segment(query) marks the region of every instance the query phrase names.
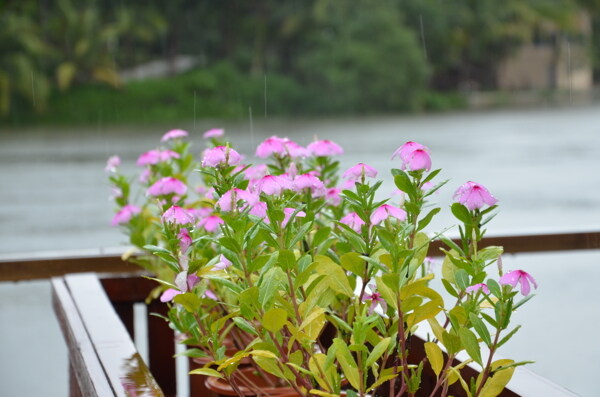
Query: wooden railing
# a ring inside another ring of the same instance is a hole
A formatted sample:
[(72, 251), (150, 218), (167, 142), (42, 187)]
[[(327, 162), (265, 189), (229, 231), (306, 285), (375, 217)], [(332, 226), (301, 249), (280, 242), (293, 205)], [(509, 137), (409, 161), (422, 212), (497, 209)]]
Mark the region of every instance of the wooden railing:
[[(99, 250), (86, 250), (82, 251), (52, 252), (37, 254), (34, 258), (30, 254), (0, 255), (0, 281), (15, 281), (39, 279), (45, 279), (66, 274), (86, 272), (111, 273), (131, 273), (140, 271), (138, 267), (121, 259), (123, 252), (117, 251), (106, 253)], [(580, 232), (576, 233), (567, 233), (487, 237), (481, 242), (481, 246), (496, 245), (503, 246), (506, 253), (544, 252), (577, 250), (600, 249), (600, 232)], [(441, 242), (437, 241), (430, 245), (430, 256), (440, 255)]]
[[(72, 255), (62, 258), (57, 255), (45, 258), (12, 260), (5, 258), (0, 261), (0, 280), (18, 280), (40, 278), (52, 276), (53, 302), (69, 351), (71, 386), (71, 396), (175, 396), (177, 391), (175, 362), (172, 357), (175, 351), (174, 334), (163, 320), (148, 313), (165, 314), (166, 305), (153, 301), (147, 307), (147, 329), (135, 329), (133, 304), (144, 302), (149, 292), (156, 285), (151, 281), (138, 277), (130, 277), (138, 268), (122, 262), (119, 255), (108, 255)], [(600, 232), (497, 237), (486, 238), (482, 245), (502, 245), (508, 253), (595, 249), (600, 249)], [(518, 368), (508, 388), (502, 397), (575, 396), (567, 390), (523, 368)], [(149, 369), (145, 364), (131, 341), (140, 332), (146, 333), (149, 347)], [(94, 274), (64, 274), (93, 271), (109, 272), (122, 271), (129, 273), (119, 276), (98, 277)], [(190, 396), (203, 397), (197, 384), (192, 381), (190, 385)], [(413, 345), (413, 354), (421, 354), (417, 340)], [(431, 253), (439, 252), (439, 246), (432, 243)]]

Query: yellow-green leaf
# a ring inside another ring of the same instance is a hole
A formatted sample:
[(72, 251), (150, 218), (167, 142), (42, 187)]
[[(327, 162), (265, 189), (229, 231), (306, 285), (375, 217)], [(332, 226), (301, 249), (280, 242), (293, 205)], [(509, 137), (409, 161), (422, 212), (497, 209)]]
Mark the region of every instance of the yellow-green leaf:
[(190, 376), (195, 374), (209, 376), (221, 378), (223, 378), (223, 376), (217, 371), (213, 369), (209, 368), (198, 368), (189, 372)]
[[(479, 396), (482, 397), (495, 397), (499, 395), (511, 379), (515, 369), (514, 367), (510, 367), (512, 368), (507, 368), (494, 373), (492, 377), (488, 378)], [(509, 365), (515, 362), (512, 360), (504, 359), (495, 361), (492, 365), (492, 369), (497, 368), (501, 366)]]
[(450, 256), (458, 257), (458, 253), (452, 249), (451, 251), (447, 252), (442, 265), (442, 274), (443, 278), (453, 284), (456, 284), (455, 273), (458, 269), (452, 262), (449, 257)]
[(364, 272), (364, 268), (366, 265), (365, 260), (361, 258), (359, 253), (354, 252), (350, 252), (341, 256), (340, 259), (341, 265), (347, 270), (359, 276), (363, 276)]
[(339, 395), (337, 394), (333, 394), (321, 391), (322, 390), (315, 389), (311, 389), (310, 392), (310, 394), (316, 395), (324, 397), (339, 397)]
[(377, 290), (381, 295), (388, 305), (392, 306), (396, 311), (397, 309), (397, 300), (393, 292), (383, 281), (381, 277), (378, 277), (374, 280), (376, 280)]
[(430, 342), (426, 342), (424, 345), (425, 351), (430, 364), (436, 376), (439, 376), (443, 367), (444, 360), (443, 359), (443, 354), (440, 348), (436, 343)]
[(435, 317), (441, 310), (439, 302), (434, 301), (430, 301), (415, 309), (414, 312), (408, 315), (406, 320), (408, 329), (412, 328), (415, 325), (425, 320)]
[(334, 338), (333, 342), (336, 348), (336, 357), (342, 368), (342, 370), (346, 378), (349, 382), (356, 390), (360, 390), (360, 378), (358, 368), (356, 363), (348, 347), (344, 341), (338, 338)]
[(266, 350), (254, 350), (249, 353), (254, 357), (255, 357), (275, 358), (276, 360), (277, 356), (278, 355), (276, 355), (270, 351)]
[(345, 295), (349, 297), (353, 297), (353, 290), (344, 271), (341, 266), (337, 264), (327, 256), (319, 255), (314, 258), (319, 264), (316, 269), (319, 274), (326, 275), (329, 287), (337, 293)]
[(269, 331), (274, 332), (278, 332), (285, 324), (287, 320), (287, 312), (280, 308), (271, 308), (264, 314), (263, 319), (263, 326)]
[(382, 356), (389, 346), (391, 339), (390, 337), (386, 337), (381, 340), (373, 349), (366, 360), (365, 365), (367, 368), (371, 366)]

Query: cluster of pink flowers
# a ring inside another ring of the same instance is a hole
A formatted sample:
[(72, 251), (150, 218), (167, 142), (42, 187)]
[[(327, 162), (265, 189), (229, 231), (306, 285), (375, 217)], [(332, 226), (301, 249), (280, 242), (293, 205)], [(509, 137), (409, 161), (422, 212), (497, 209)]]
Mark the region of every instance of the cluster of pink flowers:
[[(204, 132), (203, 137), (210, 140), (215, 146), (204, 151), (201, 167), (215, 169), (211, 172), (241, 173), (248, 182), (243, 185), (245, 189), (234, 187), (218, 195), (214, 189), (197, 189), (193, 191), (206, 197), (205, 203), (214, 202), (213, 206), (198, 207), (187, 199), (188, 189), (183, 176), (161, 176), (156, 170), (161, 168), (152, 166), (182, 158), (177, 151), (178, 143), (189, 135), (186, 131), (178, 129), (170, 130), (161, 138), (161, 142), (171, 145), (171, 149), (164, 148), (151, 150), (141, 155), (136, 163), (145, 167), (141, 180), (148, 183), (147, 196), (156, 199), (163, 210), (161, 217), (164, 223), (171, 225), (176, 229), (183, 263), (187, 263), (187, 254), (193, 244), (192, 236), (196, 230), (203, 230), (208, 233), (218, 233), (224, 222), (219, 213), (248, 210), (250, 214), (268, 223), (268, 202), (276, 201), (280, 195), (292, 200), (296, 197), (319, 199), (333, 207), (342, 205), (342, 189), (352, 190), (358, 184), (366, 184), (369, 179), (377, 178), (378, 173), (376, 169), (364, 163), (358, 163), (343, 172), (341, 185), (337, 185), (337, 176), (323, 178), (321, 173), (327, 173), (318, 167), (329, 157), (344, 154), (342, 147), (329, 140), (317, 140), (304, 147), (289, 139), (271, 136), (258, 145), (255, 154), (258, 158), (273, 157), (278, 165), (271, 170), (264, 164), (249, 166), (242, 164), (243, 156), (219, 139), (225, 134), (223, 129), (216, 128)], [(384, 203), (362, 217), (354, 211), (339, 215), (339, 222), (360, 234), (377, 226), (394, 224), (407, 221), (407, 212), (403, 207)], [(410, 141), (396, 149), (391, 157), (400, 159), (400, 168), (416, 178), (431, 169), (432, 163), (429, 148), (419, 143)], [(458, 188), (454, 194), (454, 201), (463, 205), (474, 214), (487, 206), (494, 206), (498, 201), (483, 185), (470, 181)], [(503, 275), (499, 281), (514, 288), (520, 283), (522, 295), (529, 295), (532, 285), (538, 287), (532, 276), (520, 269)], [(120, 209), (111, 221), (114, 226), (127, 224), (142, 211), (139, 207), (127, 204)], [(285, 203), (292, 206), (283, 208), (284, 218), (280, 223), (284, 229), (291, 220), (306, 217), (306, 213), (298, 208), (293, 208), (293, 200)], [(196, 280), (185, 279), (178, 275), (177, 286), (180, 290), (167, 290), (160, 299), (170, 300), (177, 294), (190, 289)], [(466, 292), (470, 294), (483, 293), (489, 296), (490, 290), (486, 284), (480, 283), (467, 287)], [(107, 161), (106, 171), (112, 174), (116, 173), (121, 161), (116, 155)], [(226, 270), (232, 263), (222, 254), (219, 261), (213, 266), (213, 270)], [(372, 308), (383, 301), (377, 291), (363, 297), (372, 302)], [(429, 181), (419, 186), (424, 194), (436, 187)]]

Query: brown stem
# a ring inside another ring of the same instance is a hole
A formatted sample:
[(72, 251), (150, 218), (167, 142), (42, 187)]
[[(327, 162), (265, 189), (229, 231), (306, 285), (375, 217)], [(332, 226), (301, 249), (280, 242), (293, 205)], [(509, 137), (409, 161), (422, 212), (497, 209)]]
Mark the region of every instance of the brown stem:
[(492, 361), (498, 342), (500, 334), (500, 330), (498, 328), (493, 343), (490, 348), (490, 352), (488, 358), (482, 377), (481, 382), (478, 387), (474, 397), (477, 397), (481, 391), (489, 375)]
[[(448, 355), (448, 359), (445, 366), (442, 371), (442, 375), (438, 377), (437, 381), (429, 397), (433, 397), (436, 391), (443, 385), (445, 386), (444, 389), (445, 391), (448, 388), (446, 387), (447, 383), (446, 380), (448, 376), (447, 373), (455, 357), (455, 354)], [(442, 392), (442, 396), (446, 393)]]

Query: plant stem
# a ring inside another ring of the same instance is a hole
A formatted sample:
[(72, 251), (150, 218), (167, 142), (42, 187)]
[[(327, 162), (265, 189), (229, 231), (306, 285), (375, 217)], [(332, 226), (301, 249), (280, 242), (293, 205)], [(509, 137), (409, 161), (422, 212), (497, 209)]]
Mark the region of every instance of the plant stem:
[(481, 391), (488, 377), (489, 377), (493, 356), (496, 350), (501, 330), (498, 328), (495, 337), (491, 347), (490, 348), (490, 352), (488, 358), (482, 377), (481, 381), (474, 396), (472, 397), (477, 397)]

